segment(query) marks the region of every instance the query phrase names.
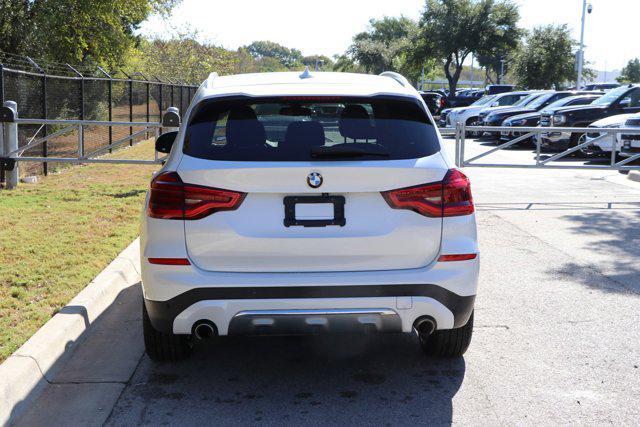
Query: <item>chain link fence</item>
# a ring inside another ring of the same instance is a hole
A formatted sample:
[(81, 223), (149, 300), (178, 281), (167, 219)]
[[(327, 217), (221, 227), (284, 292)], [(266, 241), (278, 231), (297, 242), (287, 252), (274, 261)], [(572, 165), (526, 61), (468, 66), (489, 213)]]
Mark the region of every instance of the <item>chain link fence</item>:
[[(101, 76), (88, 76), (67, 65), (69, 74), (64, 76), (64, 68), (56, 67), (57, 75), (46, 71), (30, 60), (13, 66), (0, 63), (0, 101), (16, 101), (18, 108), (18, 117), (33, 119), (66, 119), (137, 122), (159, 122), (163, 111), (170, 107), (178, 107), (182, 113), (186, 110), (198, 86), (149, 79), (140, 73), (117, 79), (100, 69)], [(85, 151), (89, 152), (109, 145), (118, 140), (134, 133), (143, 128), (116, 126), (86, 126), (83, 135)], [(64, 157), (76, 152), (78, 148), (78, 132), (70, 132), (55, 138), (41, 145), (25, 151), (24, 156)], [(20, 126), (19, 137), (19, 147), (27, 145), (32, 138), (39, 138), (59, 130), (56, 126), (46, 125), (40, 126)], [(42, 173), (46, 175), (54, 165), (47, 163), (24, 165), (23, 174), (30, 175)], [(130, 141), (131, 145), (151, 136), (144, 133)], [(36, 71), (23, 69), (28, 62)]]

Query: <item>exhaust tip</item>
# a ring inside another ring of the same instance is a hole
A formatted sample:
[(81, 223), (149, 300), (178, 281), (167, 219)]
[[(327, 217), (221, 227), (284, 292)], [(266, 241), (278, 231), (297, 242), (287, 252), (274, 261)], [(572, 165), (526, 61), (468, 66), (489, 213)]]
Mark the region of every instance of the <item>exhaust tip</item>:
[(428, 336), (432, 334), (436, 329), (436, 323), (434, 319), (430, 316), (423, 316), (416, 319), (413, 325), (414, 331), (415, 329), (420, 336)]
[(197, 340), (205, 340), (213, 337), (218, 335), (217, 327), (211, 322), (207, 320), (202, 320), (195, 323), (193, 327), (192, 334)]

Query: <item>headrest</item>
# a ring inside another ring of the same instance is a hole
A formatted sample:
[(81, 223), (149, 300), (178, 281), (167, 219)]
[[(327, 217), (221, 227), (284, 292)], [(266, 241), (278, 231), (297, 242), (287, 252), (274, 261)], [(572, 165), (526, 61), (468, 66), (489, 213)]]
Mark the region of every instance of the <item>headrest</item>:
[(257, 116), (255, 112), (251, 107), (247, 106), (242, 106), (232, 109), (229, 113), (228, 120), (257, 120)]
[(310, 151), (312, 147), (323, 146), (325, 142), (325, 136), (323, 127), (320, 123), (313, 121), (305, 121), (303, 122), (293, 122), (288, 125), (283, 144), (285, 146), (290, 150), (299, 151)]
[(266, 134), (264, 126), (258, 120), (254, 110), (247, 106), (243, 106), (232, 110), (229, 113), (226, 128), (226, 138), (228, 146), (237, 147), (262, 147), (266, 142)]
[(339, 130), (342, 137), (356, 139), (375, 139), (375, 130), (371, 122), (369, 114), (363, 106), (359, 105), (347, 105), (340, 114), (339, 125)]

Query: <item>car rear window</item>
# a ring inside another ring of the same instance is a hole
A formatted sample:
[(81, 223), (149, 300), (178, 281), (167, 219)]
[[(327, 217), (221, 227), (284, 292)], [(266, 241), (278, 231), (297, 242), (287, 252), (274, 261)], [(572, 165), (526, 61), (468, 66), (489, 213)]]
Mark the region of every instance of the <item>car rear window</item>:
[(438, 152), (440, 147), (435, 128), (419, 101), (409, 98), (387, 97), (351, 98), (339, 97), (290, 97), (266, 98), (242, 97), (241, 98), (204, 100), (194, 111), (188, 124), (185, 138), (184, 153), (190, 156), (214, 160), (249, 161), (311, 161), (405, 159), (425, 157)]

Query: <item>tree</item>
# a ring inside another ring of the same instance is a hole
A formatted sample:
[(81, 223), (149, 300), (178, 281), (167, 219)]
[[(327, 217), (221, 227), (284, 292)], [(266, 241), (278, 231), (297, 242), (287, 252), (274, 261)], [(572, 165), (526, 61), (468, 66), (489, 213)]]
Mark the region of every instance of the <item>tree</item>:
[(414, 42), (414, 62), (434, 58), (443, 58), (444, 72), (449, 84), (450, 92), (454, 94), (463, 68), (463, 64), (469, 55), (475, 53), (492, 56), (505, 55), (504, 50), (514, 47), (520, 34), (517, 24), (519, 16), (517, 7), (508, 0), (427, 0), (419, 24), (418, 32)]
[(126, 53), (139, 42), (140, 38), (134, 33), (140, 24), (153, 13), (168, 13), (179, 1), (177, 0), (3, 0), (0, 3), (0, 50), (12, 53), (32, 56), (50, 61), (94, 64), (116, 67), (124, 64)]
[(255, 41), (249, 45), (244, 47), (251, 56), (258, 60), (262, 60), (266, 58), (275, 58), (283, 67), (292, 68), (301, 64), (302, 56), (301, 52), (296, 49), (291, 49), (271, 41)]
[(331, 70), (334, 64), (332, 59), (326, 56), (322, 55), (312, 55), (303, 57), (301, 61), (303, 65), (308, 66), (312, 70), (316, 69), (315, 68), (317, 62), (318, 68), (320, 70), (326, 69)]
[(616, 80), (620, 83), (636, 83), (640, 82), (640, 59), (636, 58), (629, 61), (627, 65), (622, 69), (621, 74)]
[(513, 71), (518, 84), (523, 87), (534, 89), (548, 89), (560, 87), (567, 82), (572, 82), (576, 80), (574, 49), (575, 43), (566, 24), (563, 25), (549, 25), (537, 27), (526, 37), (524, 47), (516, 57)]
[(410, 36), (415, 31), (416, 25), (413, 21), (405, 17), (396, 18), (386, 17), (379, 20), (371, 19), (369, 30), (355, 35), (352, 43), (347, 52), (350, 57), (364, 68), (367, 73), (377, 74), (383, 71), (398, 71), (405, 66), (407, 50), (409, 46)]
[(158, 38), (142, 41), (139, 50), (139, 60), (132, 60), (127, 68), (132, 72), (141, 71), (145, 74), (193, 84), (201, 82), (213, 71), (223, 74), (237, 73), (240, 65), (240, 55), (236, 52), (230, 51), (212, 44), (199, 42), (196, 32), (191, 31), (184, 33), (178, 33), (168, 40)]

